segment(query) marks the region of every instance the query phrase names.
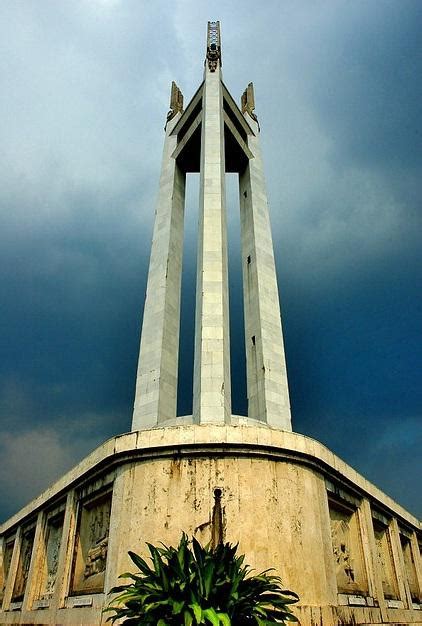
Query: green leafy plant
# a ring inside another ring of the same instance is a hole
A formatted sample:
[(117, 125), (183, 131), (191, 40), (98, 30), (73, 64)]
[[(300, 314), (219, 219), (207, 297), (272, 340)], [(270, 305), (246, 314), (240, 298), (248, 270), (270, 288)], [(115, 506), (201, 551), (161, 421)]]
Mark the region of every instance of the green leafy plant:
[(152, 562), (151, 566), (137, 554), (129, 551), (129, 556), (139, 570), (138, 574), (124, 573), (119, 578), (129, 578), (133, 582), (113, 588), (111, 592), (120, 594), (105, 611), (114, 611), (107, 621), (121, 620), (127, 626), (143, 625), (158, 626), (195, 626), (201, 624), (216, 626), (269, 626), (297, 620), (290, 609), (290, 605), (298, 601), (298, 596), (293, 592), (282, 588), (280, 578), (265, 571), (252, 576), (250, 566), (243, 565), (245, 556), (236, 556), (238, 545), (222, 544), (214, 548), (201, 546), (195, 538), (190, 542), (184, 532), (178, 547), (158, 547), (148, 544)]

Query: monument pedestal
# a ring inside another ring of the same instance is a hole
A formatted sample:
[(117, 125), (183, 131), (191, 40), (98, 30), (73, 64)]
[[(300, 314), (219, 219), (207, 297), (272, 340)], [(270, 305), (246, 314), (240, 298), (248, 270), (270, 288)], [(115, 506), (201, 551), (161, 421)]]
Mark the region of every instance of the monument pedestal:
[[(318, 442), (300, 434), (249, 423), (229, 426), (183, 425), (129, 433), (107, 441), (50, 488), (0, 528), (6, 579), (0, 623), (51, 624), (97, 624), (106, 619), (100, 613), (109, 600), (108, 593), (120, 573), (133, 569), (128, 549), (147, 556), (145, 542), (177, 544), (183, 531), (205, 543), (222, 541), (239, 542), (240, 553), (246, 553), (246, 561), (258, 571), (273, 567), (286, 586), (300, 594), (300, 604), (295, 610), (303, 626), (316, 624), (421, 623), (419, 550), (417, 542), (418, 521)], [(233, 424), (243, 420), (232, 415)]]

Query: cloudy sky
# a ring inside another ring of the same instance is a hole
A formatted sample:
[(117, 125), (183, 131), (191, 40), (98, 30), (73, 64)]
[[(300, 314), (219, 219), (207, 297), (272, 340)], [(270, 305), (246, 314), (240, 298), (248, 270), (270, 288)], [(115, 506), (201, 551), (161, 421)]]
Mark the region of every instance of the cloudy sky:
[[(321, 1), (247, 0), (228, 2), (113, 0), (2, 0), (0, 7), (0, 133), (0, 456), (0, 520), (9, 516), (106, 438), (130, 429), (139, 335), (165, 122), (172, 78), (180, 85), (187, 103), (202, 79), (207, 19), (221, 19), (224, 79), (236, 100), (252, 79), (260, 122), (280, 289), (294, 429), (318, 439), (415, 514), (422, 516), (420, 449), (422, 445), (421, 325), (422, 69), (422, 3), (418, 0)], [(182, 415), (191, 409), (191, 361), (198, 180), (194, 175), (188, 183), (182, 350), (184, 359), (179, 404)], [(238, 249), (238, 209), (233, 178), (228, 177), (229, 202), (233, 362), (239, 379), (234, 396), (234, 413), (245, 408)]]

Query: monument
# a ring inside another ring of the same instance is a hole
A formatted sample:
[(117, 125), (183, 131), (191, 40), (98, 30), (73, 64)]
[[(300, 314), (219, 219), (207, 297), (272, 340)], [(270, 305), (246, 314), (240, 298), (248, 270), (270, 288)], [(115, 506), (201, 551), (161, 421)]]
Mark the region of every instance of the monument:
[[(185, 109), (180, 89), (173, 83), (165, 130), (165, 139), (143, 321), (133, 417), (132, 431), (105, 442), (84, 460), (0, 527), (0, 624), (99, 624), (106, 620), (101, 614), (119, 574), (132, 568), (126, 551), (145, 553), (145, 542), (175, 544), (183, 531), (205, 543), (238, 542), (249, 563), (258, 570), (274, 567), (286, 586), (300, 594), (300, 605), (294, 610), (303, 626), (346, 624), (422, 624), (421, 527), (419, 521), (318, 442), (292, 431), (278, 292), (253, 87), (249, 84), (238, 107), (222, 80), (222, 59), (219, 22), (208, 22), (204, 80)], [(200, 193), (196, 304), (193, 416), (176, 416), (184, 206), (186, 173), (200, 173)], [(232, 415), (230, 391), (233, 375), (230, 365), (225, 172), (238, 173), (239, 185), (248, 408), (247, 416)]]

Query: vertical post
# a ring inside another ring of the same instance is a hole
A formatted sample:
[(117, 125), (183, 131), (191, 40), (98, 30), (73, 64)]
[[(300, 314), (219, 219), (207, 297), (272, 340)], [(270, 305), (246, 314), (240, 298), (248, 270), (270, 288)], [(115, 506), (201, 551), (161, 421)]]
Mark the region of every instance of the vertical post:
[(22, 611), (26, 611), (31, 609), (35, 598), (37, 589), (36, 586), (39, 575), (40, 553), (42, 549), (43, 535), (45, 519), (43, 511), (39, 511), (37, 518), (35, 532), (30, 563), (22, 607)]
[[(149, 429), (176, 416), (180, 313), (181, 271), (182, 267), (184, 208), (185, 194), (185, 173), (181, 171), (172, 155), (177, 143), (177, 137), (170, 134), (181, 115), (180, 99), (181, 95), (178, 89), (176, 105), (180, 105), (169, 113), (164, 144), (162, 166), (152, 245), (143, 320), (132, 426), (132, 430)], [(172, 100), (174, 100), (175, 84), (172, 89)]]
[(50, 607), (56, 609), (65, 607), (66, 598), (69, 592), (70, 580), (71, 572), (73, 564), (74, 546), (76, 527), (77, 506), (75, 489), (71, 489), (67, 494), (61, 541), (59, 552), (54, 593)]
[(6, 581), (3, 602), (3, 611), (9, 610), (11, 602), (18, 568), (21, 549), (22, 539), (22, 528), (23, 527), (19, 526), (16, 532), (13, 549), (12, 555), (9, 567), (8, 575)]
[(231, 398), (228, 285), (227, 244), (225, 195), (225, 163), (224, 140), (223, 99), (221, 77), (221, 60), (219, 27), (218, 23), (208, 23), (208, 39), (203, 96), (203, 112), (201, 138), (200, 177), (200, 208), (198, 246), (194, 379), (193, 419), (194, 423), (229, 423), (231, 414)]
[(259, 136), (259, 126), (254, 112), (253, 89), (251, 83), (242, 98), (242, 110), (255, 135), (248, 135), (248, 146), (254, 156), (239, 177), (240, 192), (242, 253), (247, 377), (248, 403), (248, 417), (268, 423), (270, 426), (292, 431), (290, 405), (279, 300), (266, 190)]
[(388, 530), (390, 537), (391, 553), (398, 590), (398, 595), (403, 604), (410, 609), (412, 608), (412, 601), (405, 568), (403, 555), (400, 538), (398, 523), (396, 518), (392, 518), (390, 522)]
[(375, 600), (377, 600), (383, 622), (388, 622), (388, 612), (384, 595), (382, 579), (382, 574), (379, 566), (377, 548), (374, 533), (372, 515), (370, 504), (365, 497), (362, 501), (360, 509), (361, 513), (360, 518), (360, 522), (364, 530), (364, 534), (366, 542), (365, 548), (369, 547), (369, 551), (364, 551), (366, 563), (368, 571), (368, 578), (370, 582), (369, 589), (372, 593)]
[(1, 612), (3, 602), (4, 592), (6, 574), (5, 569), (5, 537), (1, 535), (0, 540), (0, 610)]

